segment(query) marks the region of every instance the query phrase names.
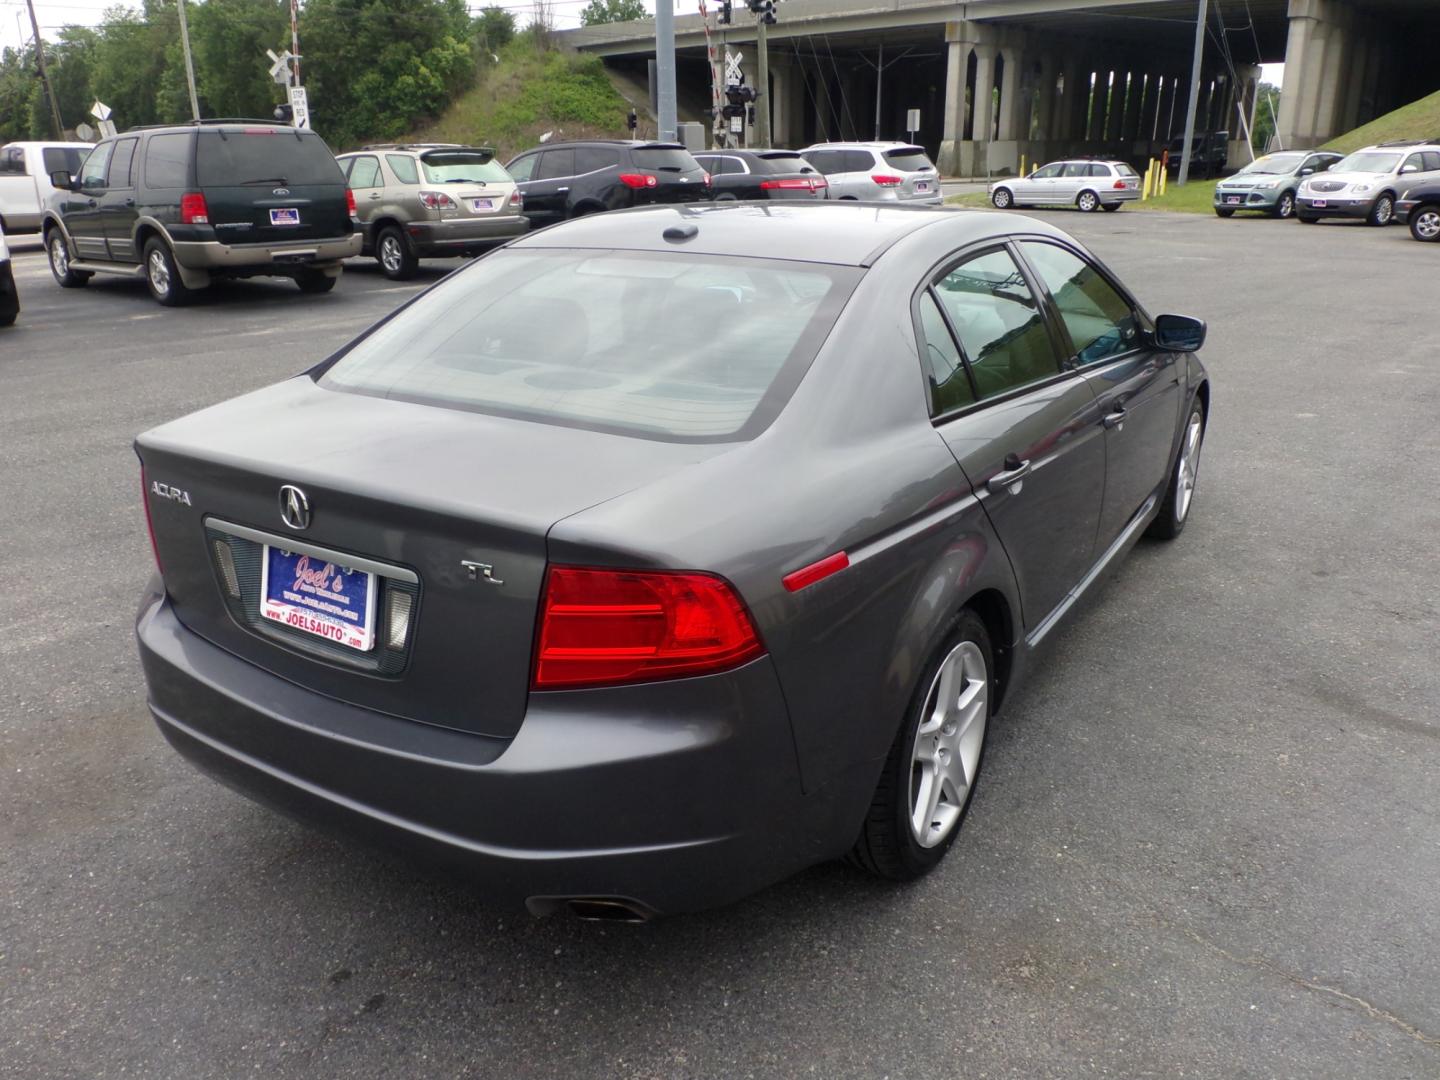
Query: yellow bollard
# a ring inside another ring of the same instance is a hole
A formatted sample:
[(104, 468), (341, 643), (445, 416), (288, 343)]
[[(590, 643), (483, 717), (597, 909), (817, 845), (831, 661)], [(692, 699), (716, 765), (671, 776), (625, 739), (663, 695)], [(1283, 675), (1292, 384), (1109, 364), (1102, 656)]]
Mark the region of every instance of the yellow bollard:
[(1151, 186), (1153, 175), (1152, 166), (1148, 165), (1143, 178), (1142, 191), (1142, 202), (1150, 199)]
[(1160, 196), (1162, 197), (1166, 194), (1168, 182), (1168, 169), (1161, 168), (1160, 173)]
[(1022, 154), (1020, 159), (1019, 176), (1023, 178), (1023, 177), (1027, 176), (1026, 167), (1026, 157)]

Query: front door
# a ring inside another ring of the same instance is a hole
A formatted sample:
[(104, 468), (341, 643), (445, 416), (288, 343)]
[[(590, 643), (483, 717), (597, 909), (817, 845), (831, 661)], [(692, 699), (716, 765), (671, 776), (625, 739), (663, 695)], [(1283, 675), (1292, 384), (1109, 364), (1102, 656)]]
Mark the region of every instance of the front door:
[[(518, 182), (523, 195), (525, 213), (530, 219), (533, 230), (565, 219), (575, 170), (575, 151), (572, 147), (551, 148), (517, 160), (510, 167), (511, 174)], [(527, 178), (521, 182), (521, 173)]]
[[(1008, 247), (995, 247), (966, 257), (940, 275), (930, 291), (958, 345), (968, 387), (957, 372), (931, 372), (939, 409), (937, 428), (971, 482), (1007, 552), (1020, 588), (1024, 626), (1031, 631), (1062, 603), (1092, 565), (1105, 481), (1105, 451), (1098, 407), (1090, 385), (1079, 372), (1062, 372), (1051, 326), (1040, 305), (1039, 296)], [(946, 350), (928, 349), (932, 366)]]
[(1016, 201), (1021, 202), (1045, 203), (1053, 201), (1055, 186), (1064, 167), (1062, 163), (1051, 163), (1033, 172), (1028, 178), (1018, 181), (1016, 185)]
[(75, 257), (81, 261), (108, 261), (109, 257), (101, 209), (101, 201), (106, 193), (108, 163), (115, 145), (114, 141), (99, 143), (86, 158), (79, 175), (79, 191), (67, 193), (64, 200), (63, 220), (75, 249)]
[(123, 138), (115, 143), (107, 169), (106, 191), (100, 200), (100, 213), (109, 255), (113, 261), (139, 264), (141, 254), (135, 250), (133, 237), (138, 214), (136, 205), (135, 178), (138, 168), (135, 156), (138, 143), (138, 138)]
[(1141, 332), (1141, 323), (1133, 302), (1114, 285), (1097, 266), (1077, 252), (1054, 241), (1025, 240), (1018, 247), (1050, 298), (1062, 325), (1068, 366), (1083, 373), (1097, 399), (1106, 449), (1106, 481), (1098, 544), (1100, 550), (1107, 548), (1166, 479), (1180, 421), (1182, 368), (1179, 355), (1146, 347)]

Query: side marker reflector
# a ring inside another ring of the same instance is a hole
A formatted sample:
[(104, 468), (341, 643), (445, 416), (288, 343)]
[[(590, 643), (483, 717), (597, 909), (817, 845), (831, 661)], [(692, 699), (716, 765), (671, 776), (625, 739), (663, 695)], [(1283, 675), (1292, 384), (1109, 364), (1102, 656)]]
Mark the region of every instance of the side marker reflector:
[(788, 591), (795, 592), (805, 588), (848, 567), (850, 563), (846, 552), (841, 551), (788, 574), (782, 578), (782, 583)]

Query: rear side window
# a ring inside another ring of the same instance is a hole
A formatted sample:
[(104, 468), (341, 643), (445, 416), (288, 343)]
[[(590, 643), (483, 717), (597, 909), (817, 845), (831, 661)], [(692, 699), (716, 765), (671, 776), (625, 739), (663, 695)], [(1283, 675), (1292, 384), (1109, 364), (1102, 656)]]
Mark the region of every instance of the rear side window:
[(144, 151), (144, 182), (148, 187), (156, 189), (181, 188), (189, 185), (188, 159), (192, 136), (188, 133), (155, 134), (147, 140)]
[[(769, 423), (788, 399), (860, 276), (857, 268), (654, 252), (531, 251), (506, 249), (477, 262), (431, 289), (330, 366), (319, 379), (324, 387), (539, 421), (673, 441), (724, 441), (750, 438)], [(706, 312), (704, 334), (696, 334), (696, 312)]]
[(871, 152), (863, 150), (849, 150), (843, 151), (844, 157), (844, 172), (871, 172), (875, 167), (875, 158)]
[(474, 150), (445, 150), (429, 152), (421, 156), (421, 169), (427, 182), (436, 184), (468, 182), (501, 183), (509, 182), (511, 177), (494, 157), (493, 153)]
[[(72, 175), (78, 172), (85, 153), (79, 149), (72, 147), (45, 147), (42, 152), (42, 159), (46, 176), (61, 169)], [(23, 170), (23, 151), (16, 151), (22, 153), (22, 172)]]
[(1076, 351), (1075, 359), (1078, 364), (1088, 364), (1130, 351), (1137, 343), (1137, 322), (1130, 305), (1100, 273), (1097, 268), (1068, 250), (1047, 243), (1021, 242), (1023, 252), (1051, 295)]
[(1422, 153), (1424, 171), (1435, 171), (1440, 170), (1440, 152), (1432, 152)]
[(574, 163), (575, 155), (573, 148), (546, 150), (541, 156), (540, 165), (536, 172), (536, 179), (540, 180), (566, 178), (575, 175)]
[(1088, 175), (1091, 177), (1108, 178), (1113, 175), (1109, 166), (1102, 164), (1091, 164), (1088, 169)]
[(933, 170), (934, 166), (923, 149), (919, 147), (905, 147), (894, 150), (886, 151), (882, 155), (888, 165), (899, 170), (909, 172), (916, 172), (924, 170)]
[(386, 161), (397, 180), (403, 184), (417, 184), (419, 180), (419, 171), (415, 159), (407, 155), (386, 155)]
[(138, 139), (122, 139), (117, 143), (109, 164), (107, 186), (111, 188), (127, 188), (131, 186), (132, 163)]
[(578, 175), (610, 168), (619, 167), (619, 151), (614, 149), (590, 147), (581, 147), (575, 149), (575, 170)]
[(680, 148), (639, 147), (632, 150), (633, 160), (638, 167), (654, 171), (683, 172), (691, 172), (699, 170), (699, 165), (688, 151)]
[[(10, 147), (0, 150), (0, 175), (13, 174), (25, 174), (25, 153), (22, 147)], [(47, 172), (53, 172), (65, 166), (58, 165), (53, 169), (47, 168)]]
[(938, 283), (936, 292), (959, 338), (980, 397), (985, 399), (1055, 375), (1059, 372), (1055, 350), (1038, 303), (1017, 264), (1006, 250), (992, 250), (960, 264)]
[(930, 384), (932, 400), (932, 415), (942, 415), (973, 403), (977, 399), (957, 347), (933, 294), (928, 291), (922, 295), (919, 304), (925, 356), (925, 372)]
[(1063, 177), (1069, 178), (1088, 177), (1090, 166), (1085, 163), (1068, 163), (1064, 166)]
[(380, 171), (378, 159), (374, 156), (366, 155), (352, 159), (352, 164), (349, 172), (348, 186), (352, 189), (376, 188), (381, 186)]
[(319, 136), (292, 130), (258, 128), (233, 131), (202, 131), (197, 138), (197, 181), (200, 186), (237, 186), (273, 184), (295, 186), (341, 185), (345, 181), (333, 156)]

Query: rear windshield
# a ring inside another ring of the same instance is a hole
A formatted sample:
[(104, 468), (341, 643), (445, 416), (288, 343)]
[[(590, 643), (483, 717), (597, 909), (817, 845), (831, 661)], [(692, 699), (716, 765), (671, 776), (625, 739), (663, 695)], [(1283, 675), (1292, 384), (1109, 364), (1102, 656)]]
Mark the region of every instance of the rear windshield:
[(478, 261), (430, 290), (326, 369), (319, 383), (333, 389), (670, 441), (710, 442), (749, 439), (769, 424), (788, 399), (860, 276), (855, 268), (670, 253), (505, 250)]
[(642, 168), (658, 171), (683, 172), (697, 171), (701, 166), (687, 150), (675, 148), (639, 147), (633, 151), (635, 164)]
[(63, 147), (47, 147), (42, 149), (42, 159), (46, 175), (62, 170), (69, 174), (74, 175), (78, 173), (84, 156), (88, 151), (83, 151), (77, 148)]
[(1338, 173), (1354, 172), (1369, 173), (1389, 173), (1397, 167), (1400, 161), (1400, 155), (1393, 153), (1358, 152), (1346, 157), (1332, 166), (1330, 171)]
[(797, 152), (774, 152), (759, 155), (757, 159), (759, 166), (757, 170), (772, 174), (783, 174), (812, 173), (816, 170)]
[(886, 151), (882, 155), (887, 163), (892, 167), (903, 171), (914, 172), (935, 168), (922, 148), (918, 147), (905, 147), (897, 149)]
[(344, 186), (345, 181), (338, 164), (322, 139), (312, 133), (258, 128), (241, 131), (201, 131), (197, 148), (197, 183), (201, 186), (239, 186), (253, 184), (281, 184), (291, 186), (332, 185)]
[(490, 152), (471, 150), (428, 151), (420, 160), (426, 181), (432, 183), (489, 182), (509, 182), (510, 176)]

